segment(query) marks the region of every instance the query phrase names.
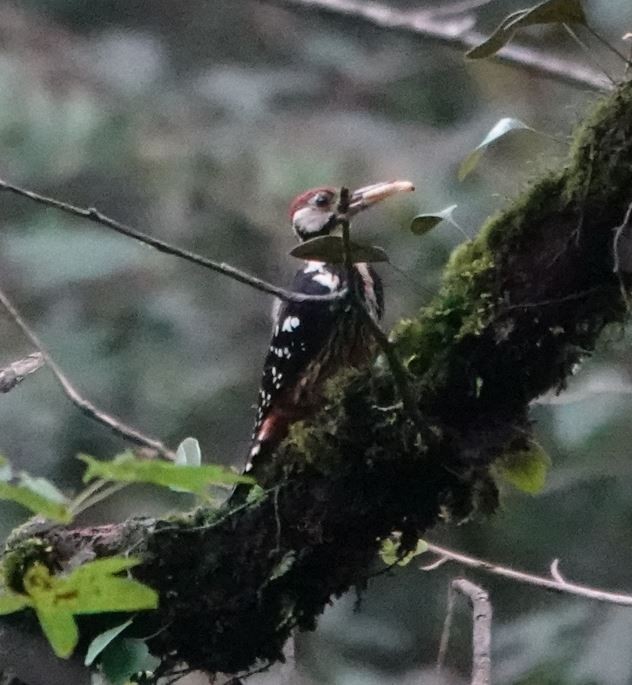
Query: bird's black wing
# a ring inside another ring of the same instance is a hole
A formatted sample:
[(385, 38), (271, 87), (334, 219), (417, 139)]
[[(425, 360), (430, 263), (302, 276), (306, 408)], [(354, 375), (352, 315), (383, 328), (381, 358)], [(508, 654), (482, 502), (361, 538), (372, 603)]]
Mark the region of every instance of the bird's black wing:
[[(257, 437), (258, 432), (276, 400), (296, 385), (311, 362), (317, 357), (332, 335), (341, 315), (341, 309), (349, 304), (334, 300), (321, 302), (285, 302), (279, 307), (273, 327), (273, 333), (264, 364), (253, 438)], [(325, 295), (335, 292), (344, 286), (343, 271), (335, 265), (308, 264), (296, 273), (292, 285), (292, 291), (312, 295)]]

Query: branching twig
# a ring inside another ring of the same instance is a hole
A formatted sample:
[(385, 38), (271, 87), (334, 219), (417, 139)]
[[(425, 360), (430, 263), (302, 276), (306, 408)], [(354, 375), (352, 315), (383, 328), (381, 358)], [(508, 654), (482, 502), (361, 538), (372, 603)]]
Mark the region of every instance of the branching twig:
[(16, 361), (12, 363), (0, 370), (0, 393), (7, 393), (17, 385), (27, 376), (33, 373), (42, 367), (45, 363), (42, 355), (40, 352), (31, 354), (24, 358)]
[(567, 23), (563, 23), (562, 25), (567, 33), (571, 37), (584, 53), (586, 56), (610, 82), (614, 86), (616, 86), (616, 82), (610, 75), (605, 67), (603, 67), (596, 57), (591, 49)]
[(488, 594), (484, 589), (463, 578), (458, 578), (451, 582), (449, 588), (447, 613), (441, 640), (437, 664), (438, 672), (442, 669), (447, 651), (457, 593), (468, 598), (472, 609), (473, 628), (472, 641), (473, 652), (471, 685), (491, 685), (491, 642), (492, 608)]
[[(606, 591), (589, 586), (569, 582), (562, 577), (559, 571), (559, 560), (555, 560), (550, 568), (551, 577), (544, 577), (520, 571), (430, 543), (428, 543), (428, 551), (438, 555), (443, 564), (447, 560), (456, 562), (462, 565), (519, 582), (557, 592), (578, 596), (597, 601), (626, 606), (632, 606), (632, 594), (616, 593)], [(426, 566), (421, 568), (430, 570), (437, 567), (436, 562), (430, 567)]]
[(73, 205), (0, 180), (0, 191), (10, 192), (40, 204), (57, 209), (66, 213), (109, 228), (121, 234), (139, 241), (164, 253), (176, 256), (208, 269), (222, 274), (262, 292), (273, 295), (285, 301), (299, 302), (312, 301), (329, 301), (341, 298), (345, 293), (337, 293), (322, 295), (311, 295), (293, 292), (267, 282), (238, 269), (229, 264), (214, 261), (192, 252), (172, 245), (135, 229), (105, 215), (95, 208), (84, 208)]
[(161, 441), (147, 436), (110, 415), (98, 409), (78, 392), (58, 365), (51, 357), (34, 332), (24, 320), (4, 292), (0, 288), (0, 302), (23, 333), (36, 348), (47, 365), (61, 386), (65, 394), (69, 399), (83, 414), (109, 428), (119, 436), (131, 442), (158, 452), (161, 456), (173, 460), (176, 456)]
[[(438, 20), (434, 19), (425, 12), (405, 11), (375, 2), (366, 2), (362, 0), (267, 0), (275, 3), (323, 11), (338, 15), (348, 16), (365, 21), (379, 27), (412, 34), (450, 46), (466, 50), (475, 47), (484, 41), (486, 36), (472, 29), (471, 22)], [(535, 73), (578, 87), (602, 90), (609, 88), (608, 84), (599, 73), (591, 68), (563, 58), (523, 46), (512, 44), (502, 48), (496, 55), (499, 60)]]

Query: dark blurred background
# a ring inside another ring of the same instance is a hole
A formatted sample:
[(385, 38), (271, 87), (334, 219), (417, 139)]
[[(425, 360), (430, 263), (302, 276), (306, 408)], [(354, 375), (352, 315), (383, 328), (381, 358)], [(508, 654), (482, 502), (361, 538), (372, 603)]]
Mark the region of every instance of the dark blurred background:
[[(348, 19), (284, 9), (261, 0), (188, 0), (174, 1), (4, 0), (0, 6), (0, 177), (81, 205), (92, 206), (166, 240), (237, 266), (283, 286), (299, 264), (287, 255), (294, 243), (285, 209), (296, 192), (321, 184), (354, 186), (394, 178), (412, 179), (418, 190), (362, 217), (355, 230), (388, 250), (394, 267), (384, 265), (389, 325), (429, 300), (450, 251), (464, 237), (447, 225), (420, 239), (407, 231), (412, 215), (458, 204), (455, 217), (469, 234), (539, 173), (565, 157), (569, 130), (596, 95), (493, 62), (466, 63), (459, 51)], [(2, 194), (0, 198), (0, 285), (12, 296), (62, 367), (91, 401), (175, 446), (187, 435), (200, 439), (205, 461), (241, 464), (247, 448), (259, 375), (269, 333), (270, 297), (93, 225)], [(496, 518), (432, 531), (431, 540), (545, 574), (554, 557), (569, 578), (607, 588), (632, 591), (632, 501), (629, 460), (632, 362), (624, 330), (612, 330), (564, 394), (532, 410), (538, 436), (554, 463), (545, 491), (534, 497), (507, 490)], [(415, 564), (372, 581), (358, 608), (355, 595), (337, 600), (325, 614), (316, 633), (299, 637), (290, 666), (259, 681), (367, 685), (430, 682), (444, 614), (447, 585), (455, 567), (424, 574)], [(484, 578), (495, 608), (494, 669), (497, 683), (580, 685), (632, 684), (632, 611)], [(51, 479), (68, 494), (80, 488), (79, 451), (110, 458), (125, 445), (71, 407), (46, 369), (0, 399), (0, 452), (22, 468)], [(128, 489), (85, 516), (98, 521), (191, 506), (191, 500), (148, 488)], [(558, 139), (516, 133), (497, 146), (463, 184), (455, 178), (459, 162), (503, 116), (516, 117)], [(621, 47), (621, 34), (632, 29), (630, 0), (595, 0), (586, 4), (592, 24)], [(451, 682), (465, 682), (469, 669), (469, 616), (458, 611), (450, 654)], [(522, 38), (582, 62), (588, 59), (559, 28), (543, 28)], [(0, 314), (3, 336), (0, 367), (33, 350), (10, 320)], [(483, 33), (524, 1), (497, 0), (475, 9)], [(393, 6), (437, 11), (461, 3), (390, 0)], [(4, 534), (24, 518), (23, 512), (2, 503), (1, 523)], [(623, 70), (601, 49), (598, 58), (615, 77)]]

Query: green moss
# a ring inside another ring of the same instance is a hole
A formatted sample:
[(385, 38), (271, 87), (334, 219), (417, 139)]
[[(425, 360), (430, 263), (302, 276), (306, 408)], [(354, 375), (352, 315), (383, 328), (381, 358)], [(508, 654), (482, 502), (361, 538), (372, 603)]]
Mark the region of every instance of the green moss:
[(492, 290), (494, 259), (486, 244), (485, 238), (479, 238), (474, 241), (468, 241), (455, 249), (446, 268), (443, 284), (439, 293), (432, 304), (421, 310), (419, 318), (401, 322), (393, 331), (391, 336), (408, 369), (417, 376), (423, 374), (441, 351), (451, 344), (470, 335), (477, 336), (484, 330), (493, 315), (495, 300)]
[[(418, 318), (403, 321), (395, 327), (391, 335), (408, 369), (420, 377), (432, 369), (433, 383), (451, 377), (439, 367), (453, 362), (452, 355), (460, 342), (491, 332), (506, 293), (533, 290), (533, 283), (547, 282), (547, 271), (558, 256), (566, 251), (572, 234), (566, 227), (574, 224), (573, 231), (582, 224), (582, 216), (591, 210), (598, 216), (604, 214), (602, 207), (628, 197), (632, 176), (632, 85), (626, 84), (615, 95), (600, 100), (574, 137), (567, 165), (562, 169), (548, 172), (537, 180), (507, 208), (486, 221), (475, 240), (463, 243), (454, 250), (445, 269), (441, 290), (431, 305), (421, 311)], [(602, 316), (575, 322), (566, 332), (566, 337), (577, 337), (584, 346), (586, 339), (595, 339), (604, 324)], [(564, 374), (577, 357), (578, 344), (564, 345), (562, 340), (558, 349), (571, 352), (567, 363), (560, 362), (560, 374)], [(515, 324), (505, 319), (495, 335), (504, 336)], [(549, 344), (543, 337), (538, 344)], [(578, 283), (584, 279), (579, 273)]]
[(41, 562), (50, 567), (51, 559), (52, 547), (40, 538), (31, 537), (20, 541), (19, 543), (4, 553), (2, 560), (2, 568), (5, 582), (7, 586), (17, 592), (24, 592), (23, 579), (24, 573), (34, 562)]
[(632, 143), (632, 82), (618, 89), (612, 96), (602, 98), (594, 107), (592, 111), (579, 128), (572, 142), (570, 153), (570, 160), (564, 196), (568, 202), (588, 202), (612, 195), (613, 191), (617, 192), (629, 190), (630, 175), (632, 171), (632, 161), (630, 154)]

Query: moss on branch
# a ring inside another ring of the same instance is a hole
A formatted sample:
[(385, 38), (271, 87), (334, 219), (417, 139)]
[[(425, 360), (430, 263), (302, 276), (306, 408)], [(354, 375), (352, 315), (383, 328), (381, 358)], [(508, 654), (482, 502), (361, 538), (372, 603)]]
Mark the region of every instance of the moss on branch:
[[(388, 371), (347, 372), (330, 382), (327, 406), (312, 421), (295, 425), (265, 477), (269, 491), (259, 500), (233, 512), (201, 510), (166, 521), (137, 521), (106, 529), (68, 530), (57, 528), (36, 536), (46, 544), (46, 564), (59, 571), (82, 549), (101, 555), (134, 549), (145, 561), (134, 573), (161, 593), (160, 609), (147, 617), (146, 626), (158, 629), (149, 643), (152, 651), (168, 662), (186, 661), (194, 668), (235, 673), (259, 660), (280, 660), (283, 644), (294, 626), (309, 630), (331, 598), (367, 580), (380, 539), (396, 529), (403, 531), (404, 544), (410, 544), (441, 517), (460, 520), (496, 508), (497, 490), (490, 470), (495, 460), (510, 452), (522, 452), (529, 442), (528, 402), (549, 389), (562, 387), (575, 365), (593, 349), (604, 326), (624, 319), (626, 313), (613, 267), (612, 238), (632, 199), (632, 85), (627, 84), (599, 102), (575, 134), (567, 165), (539, 180), (504, 211), (486, 222), (476, 239), (457, 248), (447, 265), (441, 291), (431, 305), (397, 326), (392, 337), (411, 375), (411, 386), (433, 439), (422, 439), (403, 411)], [(40, 549), (31, 535), (14, 537), (4, 558), (14, 584), (28, 550)]]

